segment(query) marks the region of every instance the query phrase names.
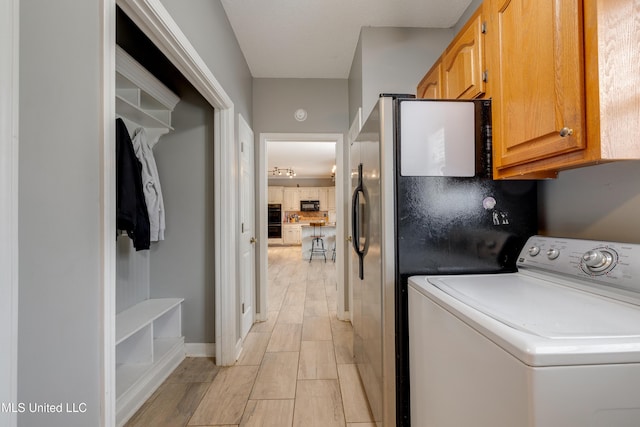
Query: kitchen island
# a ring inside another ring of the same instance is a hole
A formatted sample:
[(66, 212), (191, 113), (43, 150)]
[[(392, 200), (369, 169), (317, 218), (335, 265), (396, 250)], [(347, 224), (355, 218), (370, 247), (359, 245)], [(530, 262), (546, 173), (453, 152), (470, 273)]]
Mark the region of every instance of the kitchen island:
[[(336, 227), (335, 223), (326, 223), (321, 227), (316, 227), (315, 232), (323, 235), (324, 247), (326, 251), (326, 256), (328, 261), (332, 261), (333, 250), (335, 246), (336, 238)], [(314, 227), (309, 224), (301, 224), (301, 255), (303, 259), (309, 260), (311, 252), (313, 236), (314, 234)], [(315, 254), (312, 260), (324, 260), (321, 254)]]

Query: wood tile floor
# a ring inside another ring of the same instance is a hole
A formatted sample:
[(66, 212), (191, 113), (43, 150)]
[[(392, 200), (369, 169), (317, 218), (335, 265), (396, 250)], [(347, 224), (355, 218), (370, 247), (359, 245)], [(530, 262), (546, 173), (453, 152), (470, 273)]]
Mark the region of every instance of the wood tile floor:
[(255, 324), (247, 336), (243, 352), (234, 366), (219, 368), (208, 358), (187, 358), (132, 418), (126, 427), (240, 426), (307, 427), (375, 427), (352, 355), (352, 328), (350, 323), (336, 320), (336, 298), (335, 263), (315, 258), (311, 263), (300, 258), (300, 247), (269, 247), (269, 321)]

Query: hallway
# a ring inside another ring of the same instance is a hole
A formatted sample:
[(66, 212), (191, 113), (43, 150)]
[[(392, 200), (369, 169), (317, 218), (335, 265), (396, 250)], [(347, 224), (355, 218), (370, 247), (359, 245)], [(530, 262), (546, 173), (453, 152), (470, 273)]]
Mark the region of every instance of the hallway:
[(128, 426), (238, 426), (375, 427), (352, 357), (352, 328), (350, 323), (336, 320), (336, 298), (335, 263), (316, 259), (310, 263), (300, 258), (300, 247), (269, 247), (269, 321), (255, 324), (246, 338), (244, 350), (236, 364), (231, 367), (217, 368), (209, 358), (187, 358), (126, 425)]

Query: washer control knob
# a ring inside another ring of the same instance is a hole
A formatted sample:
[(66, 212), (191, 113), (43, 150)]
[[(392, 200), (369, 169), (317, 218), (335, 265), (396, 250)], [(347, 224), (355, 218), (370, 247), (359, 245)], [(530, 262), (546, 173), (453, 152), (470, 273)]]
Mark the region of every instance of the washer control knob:
[(537, 256), (540, 252), (540, 248), (537, 246), (531, 246), (528, 250), (529, 255), (533, 257)]
[(547, 258), (550, 260), (554, 260), (559, 257), (560, 253), (560, 251), (559, 250), (555, 248), (552, 248), (547, 251)]
[(601, 271), (607, 269), (611, 265), (613, 261), (613, 257), (611, 253), (607, 251), (599, 250), (591, 250), (583, 254), (582, 259), (587, 268), (592, 271)]

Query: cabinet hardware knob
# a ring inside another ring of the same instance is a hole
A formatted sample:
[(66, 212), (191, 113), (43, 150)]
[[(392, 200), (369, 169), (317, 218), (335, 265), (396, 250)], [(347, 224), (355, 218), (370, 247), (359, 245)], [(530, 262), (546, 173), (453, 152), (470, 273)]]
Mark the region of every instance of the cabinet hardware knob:
[(566, 137), (572, 135), (574, 130), (567, 127), (563, 127), (560, 131), (559, 135), (562, 137)]

